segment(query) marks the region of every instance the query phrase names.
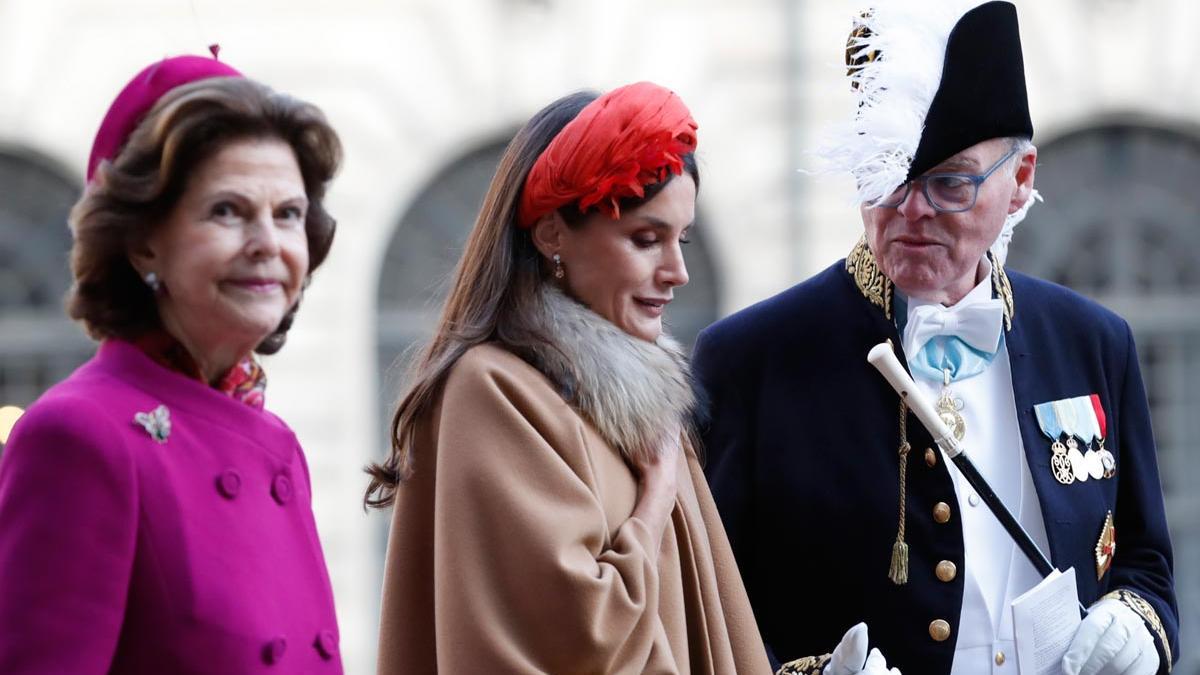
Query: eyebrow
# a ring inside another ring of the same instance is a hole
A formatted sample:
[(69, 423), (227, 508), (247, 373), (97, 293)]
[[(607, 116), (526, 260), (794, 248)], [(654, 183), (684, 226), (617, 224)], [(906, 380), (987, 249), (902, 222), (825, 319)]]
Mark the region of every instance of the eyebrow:
[[(224, 200), (230, 200), (244, 203), (254, 201), (252, 197), (234, 189), (223, 188), (204, 196), (205, 201), (212, 202)], [(306, 193), (299, 193), (283, 199), (279, 203), (280, 205), (291, 204), (302, 204), (307, 206), (309, 201)]]
[[(670, 229), (673, 225), (657, 217), (649, 215), (640, 215), (637, 217), (656, 229)], [(695, 224), (695, 220), (694, 220), (681, 228), (685, 230), (694, 228)]]

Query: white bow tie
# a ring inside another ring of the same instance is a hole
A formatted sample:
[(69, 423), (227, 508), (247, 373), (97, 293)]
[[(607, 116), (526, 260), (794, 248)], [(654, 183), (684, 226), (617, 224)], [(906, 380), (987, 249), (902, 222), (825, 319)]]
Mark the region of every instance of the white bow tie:
[(935, 304), (917, 306), (911, 310), (905, 330), (904, 349), (908, 358), (913, 359), (931, 338), (938, 336), (948, 336), (957, 337), (975, 349), (990, 354), (997, 352), (1002, 330), (1005, 304), (999, 299), (993, 298), (965, 304), (961, 303), (949, 308)]

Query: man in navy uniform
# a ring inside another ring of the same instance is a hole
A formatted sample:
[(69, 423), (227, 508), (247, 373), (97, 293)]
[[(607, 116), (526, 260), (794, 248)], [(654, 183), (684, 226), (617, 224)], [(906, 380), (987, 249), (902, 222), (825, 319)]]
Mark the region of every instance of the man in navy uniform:
[[(886, 672), (886, 661), (908, 675), (1018, 672), (1010, 604), (1042, 579), (998, 521), (865, 357), (872, 346), (890, 339), (898, 356), (959, 438), (994, 491), (1059, 570), (1074, 569), (1079, 599), (1089, 609), (1063, 658), (1064, 673), (1169, 673), (1179, 648), (1171, 553), (1147, 403), (1130, 328), (1114, 313), (1064, 288), (1003, 269), (1011, 230), (1034, 202), (1035, 158), (1015, 7), (1008, 3), (910, 2), (892, 0), (858, 16), (846, 53), (856, 106), (847, 126), (832, 132), (821, 155), (856, 178), (865, 234), (848, 257), (801, 284), (708, 327), (696, 342), (695, 371), (710, 400), (712, 417), (706, 435), (707, 473), (770, 653), (794, 673)], [(882, 652), (865, 655), (868, 640)]]

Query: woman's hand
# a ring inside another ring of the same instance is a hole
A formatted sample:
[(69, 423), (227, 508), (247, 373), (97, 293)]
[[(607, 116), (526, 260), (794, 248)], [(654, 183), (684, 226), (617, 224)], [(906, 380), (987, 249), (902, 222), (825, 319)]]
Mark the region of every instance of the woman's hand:
[(654, 453), (645, 453), (633, 460), (634, 469), (639, 479), (639, 496), (631, 517), (639, 518), (658, 538), (665, 530), (675, 503), (680, 461), (684, 454), (681, 442), (681, 433), (676, 429), (664, 435), (663, 445)]

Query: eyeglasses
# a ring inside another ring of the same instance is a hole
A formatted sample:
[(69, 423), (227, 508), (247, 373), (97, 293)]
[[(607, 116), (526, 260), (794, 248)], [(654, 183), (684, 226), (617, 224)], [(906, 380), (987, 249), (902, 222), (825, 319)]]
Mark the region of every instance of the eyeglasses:
[(1018, 151), (1014, 148), (1002, 157), (990, 168), (982, 174), (978, 175), (955, 173), (937, 173), (920, 176), (904, 183), (889, 195), (873, 203), (872, 207), (897, 208), (906, 200), (912, 185), (917, 182), (922, 183), (922, 191), (929, 205), (938, 213), (952, 213), (970, 210), (977, 202), (980, 185)]

